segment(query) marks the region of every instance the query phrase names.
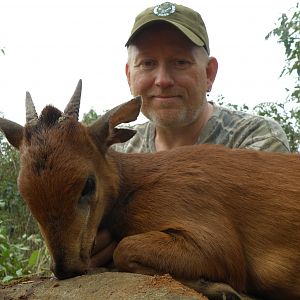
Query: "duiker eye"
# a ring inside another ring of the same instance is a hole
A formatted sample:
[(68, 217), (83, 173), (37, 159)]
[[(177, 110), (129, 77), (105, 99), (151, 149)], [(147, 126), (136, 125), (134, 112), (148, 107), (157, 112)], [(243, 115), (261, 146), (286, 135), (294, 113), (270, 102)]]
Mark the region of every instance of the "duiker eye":
[(95, 179), (96, 178), (92, 175), (87, 178), (87, 179), (84, 187), (81, 193), (81, 195), (78, 204), (81, 205), (88, 203), (90, 198), (95, 192), (96, 186)]

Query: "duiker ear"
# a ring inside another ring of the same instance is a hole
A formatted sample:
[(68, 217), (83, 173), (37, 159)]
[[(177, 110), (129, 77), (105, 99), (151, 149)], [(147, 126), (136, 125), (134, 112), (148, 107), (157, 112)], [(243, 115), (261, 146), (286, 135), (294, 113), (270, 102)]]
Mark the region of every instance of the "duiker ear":
[(121, 143), (126, 141), (130, 139), (137, 131), (129, 129), (116, 128), (116, 126), (122, 123), (127, 123), (136, 120), (139, 114), (141, 106), (141, 98), (142, 97), (138, 96), (129, 101), (114, 108), (106, 113), (93, 123), (89, 128), (90, 133), (96, 140), (95, 142), (105, 150), (111, 145), (115, 143)]
[(16, 123), (6, 119), (2, 118), (0, 118), (0, 130), (3, 132), (7, 139), (10, 144), (16, 148), (19, 149), (21, 142), (23, 138), (23, 131), (24, 127)]

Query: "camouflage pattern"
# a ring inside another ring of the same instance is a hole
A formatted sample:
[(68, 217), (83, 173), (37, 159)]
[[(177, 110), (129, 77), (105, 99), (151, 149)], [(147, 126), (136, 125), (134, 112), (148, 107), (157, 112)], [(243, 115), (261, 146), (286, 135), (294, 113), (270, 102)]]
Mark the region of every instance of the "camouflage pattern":
[[(202, 144), (206, 143), (213, 144), (221, 144), (231, 148), (242, 148), (274, 152), (289, 152), (289, 144), (285, 133), (278, 123), (271, 119), (231, 110), (213, 104), (214, 108), (213, 114), (202, 131), (198, 139), (197, 144)], [(115, 150), (122, 152), (156, 152), (154, 140), (155, 134), (155, 126), (150, 122), (133, 126), (137, 132), (135, 136), (124, 144), (117, 144), (113, 146)]]

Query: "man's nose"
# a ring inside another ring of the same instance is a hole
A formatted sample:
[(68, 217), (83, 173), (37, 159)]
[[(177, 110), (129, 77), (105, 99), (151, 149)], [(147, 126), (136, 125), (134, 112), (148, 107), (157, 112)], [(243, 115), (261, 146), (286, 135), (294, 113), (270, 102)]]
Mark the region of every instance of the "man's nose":
[(162, 88), (166, 88), (174, 85), (174, 79), (169, 69), (165, 66), (162, 65), (157, 68), (156, 73), (155, 81), (155, 85), (160, 87)]

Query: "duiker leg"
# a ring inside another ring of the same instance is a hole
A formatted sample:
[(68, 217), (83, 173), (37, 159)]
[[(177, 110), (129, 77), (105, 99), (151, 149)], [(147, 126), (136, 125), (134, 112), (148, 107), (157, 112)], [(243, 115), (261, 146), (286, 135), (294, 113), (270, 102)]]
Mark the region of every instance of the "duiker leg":
[[(203, 277), (210, 278), (227, 278), (222, 274), (221, 267), (214, 269), (216, 264), (214, 261), (210, 261), (214, 256), (213, 252), (210, 258), (203, 256), (200, 249), (192, 241), (188, 242), (179, 232), (170, 234), (165, 232), (152, 231), (146, 233), (125, 237), (118, 245), (114, 253), (114, 262), (118, 270), (150, 275), (170, 273), (176, 279), (209, 297), (211, 299), (244, 299), (236, 291), (227, 284), (209, 283), (198, 279)], [(181, 278), (189, 279), (183, 281)]]

